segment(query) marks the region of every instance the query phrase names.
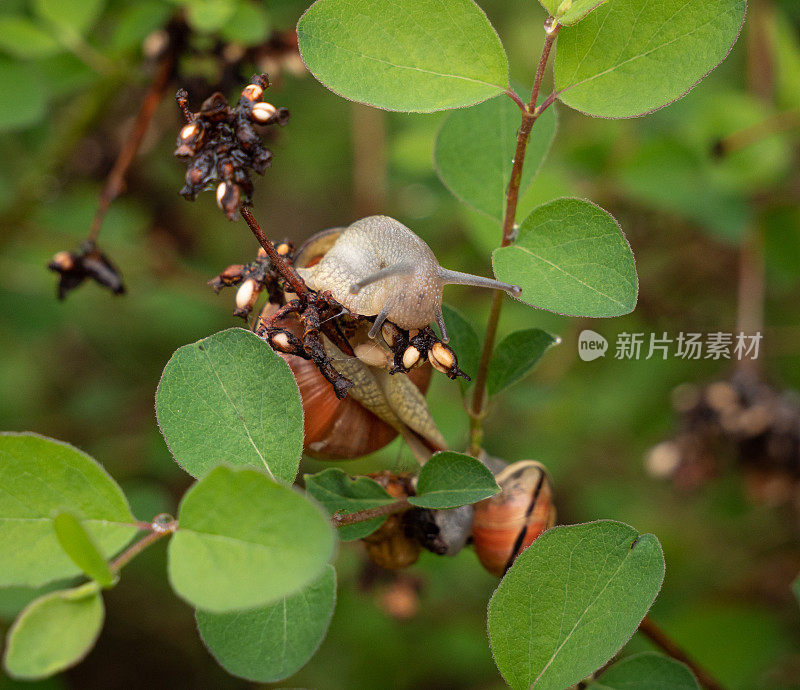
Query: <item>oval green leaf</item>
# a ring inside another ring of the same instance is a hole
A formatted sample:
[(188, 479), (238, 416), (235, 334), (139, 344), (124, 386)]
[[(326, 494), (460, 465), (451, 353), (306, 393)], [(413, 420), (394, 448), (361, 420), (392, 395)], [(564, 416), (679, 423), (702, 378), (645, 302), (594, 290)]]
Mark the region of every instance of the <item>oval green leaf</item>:
[(54, 517), (53, 525), (57, 539), (61, 546), (74, 563), (87, 575), (104, 587), (109, 587), (113, 584), (115, 579), (109, 567), (107, 560), (103, 557), (94, 541), (84, 527), (79, 519), (69, 512), (61, 512)]
[(222, 462), (235, 466), (248, 466), (263, 470), (277, 479), (291, 483), (296, 476), (303, 443), (303, 414), (297, 384), (286, 362), (252, 332), (237, 327), (220, 332), (177, 350), (167, 364), (156, 392), (156, 413), (161, 431), (177, 463), (195, 477), (200, 477)]
[(589, 13), (608, 1), (606, 0), (540, 0), (540, 2), (550, 15), (557, 18), (559, 25), (568, 26), (576, 23), (582, 19)]
[(394, 0), (390, 3), (371, 0), (318, 0), (301, 17), (297, 27), (301, 55), (312, 74), (330, 90), (345, 98), (388, 110), (427, 112), (470, 105), (492, 97), (508, 88), (508, 62), (500, 39), (484, 13), (472, 0)]
[(183, 598), (196, 607), (213, 612), (252, 608), (265, 605), (297, 591), (318, 577), (333, 554), (335, 537), (327, 517), (321, 509), (294, 489), (275, 483), (259, 471), (221, 466), (212, 470), (186, 493), (180, 505), (178, 517), (179, 527), (168, 546), (168, 573), (173, 589)]
[(60, 28), (79, 34), (83, 34), (92, 26), (102, 13), (107, 0), (34, 0), (33, 7), (38, 16)]
[(0, 49), (16, 57), (23, 59), (33, 59), (47, 57), (62, 52), (62, 48), (49, 32), (36, 23), (24, 17), (12, 15), (0, 17)]
[(540, 329), (528, 329), (518, 331), (511, 334), (498, 344), (494, 351), (490, 362), (487, 380), (487, 391), (490, 396), (496, 395), (523, 378), (530, 372), (547, 349), (553, 345), (560, 343), (560, 338), (556, 338)]
[(563, 28), (558, 37), (555, 64), (555, 84), (559, 99), (567, 105), (594, 116), (615, 118), (636, 117), (664, 106), (685, 95), (726, 57), (736, 40), (744, 20), (746, 0), (662, 0), (644, 3), (640, 0), (615, 0), (599, 8), (575, 26)]
[[(506, 205), (506, 196), (516, 149), (517, 133), (521, 123), (520, 109), (509, 97), (501, 96), (469, 108), (454, 111), (447, 116), (438, 132), (434, 155), (437, 172), (442, 182), (459, 200), (496, 219), (502, 220)], [(554, 108), (547, 108), (537, 120), (532, 129), (526, 153), (520, 185), (520, 195), (529, 188), (550, 147), (556, 131), (556, 116)], [(501, 235), (498, 229), (498, 242)]]
[(334, 567), (327, 565), (321, 576), (298, 592), (267, 606), (240, 612), (216, 613), (197, 610), (196, 617), (199, 631), (205, 645), (221, 666), (233, 675), (260, 683), (276, 682), (289, 677), (306, 664), (319, 647), (326, 634), (334, 611), (336, 599), (336, 579)]
[(563, 197), (536, 208), (522, 223), (516, 244), (494, 250), (492, 259), (495, 274), (499, 280), (522, 286), (521, 300), (530, 305), (567, 315), (594, 317), (613, 317), (631, 312), (637, 303), (638, 287), (634, 258), (628, 243), (615, 219), (608, 213), (589, 201)]
[[(457, 354), (459, 368), (474, 380), (478, 369), (481, 352), (481, 342), (473, 324), (456, 309), (447, 305), (443, 305), (443, 314), (449, 337), (449, 343), (451, 347)], [(460, 377), (458, 381), (463, 394), (470, 384)]]
[(472, 456), (450, 451), (443, 451), (432, 456), (420, 471), (416, 489), (418, 495), (409, 498), (409, 502), (418, 507), (433, 509), (445, 509), (471, 504), (498, 493), (500, 489), (491, 472), (485, 465)]
[(664, 575), (664, 559), (661, 547), (654, 534), (639, 535), (635, 529), (620, 522), (605, 520), (592, 523), (553, 528), (541, 536), (517, 558), (491, 598), (488, 611), (488, 629), (492, 651), (498, 668), (511, 687), (561, 690), (580, 681), (605, 663), (633, 634), (660, 590)]
[(93, 647), (102, 628), (104, 617), (104, 606), (96, 583), (88, 583), (75, 589), (52, 592), (33, 601), (21, 612), (9, 631), (3, 661), (4, 668), (11, 677), (23, 680), (32, 680), (46, 678), (80, 662)]
[[(349, 514), (393, 503), (396, 499), (389, 495), (384, 488), (372, 479), (364, 476), (352, 477), (337, 468), (329, 468), (315, 475), (305, 475), (305, 487), (307, 492), (331, 513)], [(344, 525), (337, 528), (337, 535), (341, 541), (349, 541), (363, 538), (378, 529), (387, 520), (385, 516), (349, 525)]]
[(600, 675), (598, 679), (588, 685), (588, 690), (699, 690), (700, 686), (690, 669), (684, 664), (676, 660), (656, 652), (643, 652), (625, 658), (615, 663)]
[(0, 435), (0, 523), (0, 586), (22, 586), (37, 587), (52, 581), (81, 575), (81, 571), (67, 555), (60, 545), (53, 527), (53, 520), (57, 512), (69, 511), (79, 518), (105, 558), (111, 557), (129, 542), (138, 529), (121, 489), (99, 464), (87, 455), (68, 444), (32, 434), (5, 433)]

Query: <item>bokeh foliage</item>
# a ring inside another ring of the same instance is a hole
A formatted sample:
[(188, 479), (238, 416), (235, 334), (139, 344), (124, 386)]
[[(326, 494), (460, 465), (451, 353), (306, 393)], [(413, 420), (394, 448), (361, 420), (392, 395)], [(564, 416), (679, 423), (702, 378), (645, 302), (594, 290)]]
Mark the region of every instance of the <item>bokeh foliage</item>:
[[(612, 320), (571, 319), (508, 303), (500, 334), (538, 327), (563, 339), (542, 358), (534, 375), (505, 392), (492, 407), (486, 430), (488, 451), (512, 460), (531, 457), (546, 463), (554, 477), (561, 522), (612, 517), (659, 536), (669, 568), (652, 616), (731, 688), (796, 687), (800, 680), (800, 619), (788, 585), (800, 569), (797, 516), (791, 505), (754, 504), (733, 462), (723, 463), (722, 475), (695, 493), (683, 494), (645, 474), (642, 455), (675, 428), (669, 392), (682, 381), (704, 382), (728, 373), (727, 362), (600, 359), (587, 364), (577, 359), (577, 333), (591, 327), (612, 342), (620, 332), (735, 331), (738, 246), (754, 232), (762, 238), (767, 263), (763, 374), (780, 388), (800, 388), (798, 130), (796, 125), (719, 159), (712, 154), (717, 139), (800, 105), (800, 10), (792, 0), (774, 1), (750, 9), (769, 28), (764, 39), (746, 32), (727, 62), (686, 98), (644, 119), (613, 121), (587, 118), (558, 105), (559, 137), (520, 206), (523, 219), (535, 206), (564, 195), (591, 198), (616, 215), (637, 257), (641, 299), (634, 313)], [(55, 251), (76, 246), (85, 235), (105, 176), (131, 123), (153, 66), (142, 56), (142, 43), (177, 7), (185, 6), (198, 49), (179, 66), (188, 84), (222, 79), (217, 64), (200, 53), (219, 37), (244, 44), (261, 42), (270, 29), (291, 29), (308, 3), (283, 0), (262, 4), (229, 1), (77, 3), (94, 15), (69, 12), (60, 24), (41, 1), (6, 0), (0, 8), (0, 148), (0, 429), (35, 431), (71, 442), (98, 458), (132, 498), (134, 513), (174, 512), (191, 479), (175, 466), (157, 431), (151, 400), (163, 366), (176, 348), (233, 325), (231, 296), (216, 297), (204, 282), (228, 264), (252, 259), (256, 246), (244, 227), (226, 222), (208, 195), (189, 205), (177, 196), (183, 173), (171, 155), (179, 118), (169, 95), (161, 104), (122, 196), (106, 218), (100, 242), (122, 268), (130, 294), (117, 299), (89, 284), (59, 304), (45, 264)], [(313, 232), (378, 210), (400, 218), (426, 239), (446, 266), (485, 274), (499, 235), (498, 222), (462, 208), (437, 179), (433, 165), (434, 139), (445, 115), (376, 114), (378, 130), (354, 129), (365, 109), (335, 97), (311, 78), (284, 73), (271, 98), (292, 110), (292, 121), (273, 144), (275, 165), (257, 185), (255, 209), (270, 236), (299, 241)], [(381, 687), (390, 676), (395, 687), (503, 687), (486, 646), (485, 603), (496, 584), (468, 550), (453, 560), (425, 555), (414, 571), (423, 581), (418, 614), (407, 622), (389, 616), (385, 582), (364, 590), (359, 548), (345, 546), (338, 556), (339, 598), (328, 636), (314, 660), (289, 682), (294, 686), (334, 688)], [(193, 611), (166, 592), (164, 552), (158, 547), (130, 566), (127, 578), (105, 597), (107, 621), (103, 637), (84, 663), (47, 687), (130, 687), (129, 680), (183, 686), (245, 687), (218, 668), (197, 639)], [(544, 14), (535, 3), (489, 0), (481, 3), (512, 56), (512, 83), (531, 84)], [(464, 448), (466, 425), (456, 384), (437, 376), (429, 396), (437, 419), (453, 448)], [(385, 162), (386, 185), (374, 180), (372, 198), (353, 193), (362, 150)], [(452, 286), (444, 297), (481, 324), (489, 305), (483, 295)], [(395, 443), (376, 458), (336, 466), (355, 471), (410, 463), (410, 454)], [(764, 47), (773, 66), (767, 93), (746, 68), (753, 41)], [(9, 622), (31, 595), (18, 589), (0, 591), (2, 619)], [(636, 636), (628, 649), (648, 649)]]

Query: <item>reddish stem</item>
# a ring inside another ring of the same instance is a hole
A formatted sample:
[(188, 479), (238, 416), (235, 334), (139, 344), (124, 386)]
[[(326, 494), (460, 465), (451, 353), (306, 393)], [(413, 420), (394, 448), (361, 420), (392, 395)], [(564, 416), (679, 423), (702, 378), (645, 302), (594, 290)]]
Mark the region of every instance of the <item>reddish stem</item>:
[[(510, 245), (513, 239), (521, 178), (527, 147), (533, 125), (544, 110), (552, 103), (550, 99), (537, 108), (537, 102), (544, 74), (551, 50), (561, 26), (556, 24), (547, 33), (532, 90), (529, 104), (523, 108), (521, 125), (518, 131), (516, 148), (509, 185), (506, 196), (506, 204), (502, 228), (501, 248)], [(502, 293), (496, 292), (493, 297), (486, 333), (476, 378), (470, 410), (470, 445), (469, 452), (475, 455), (480, 451), (482, 440), (482, 421), (485, 415), (485, 395), (489, 364), (494, 348), (502, 305)]]
[(650, 617), (646, 616), (642, 621), (639, 627), (640, 632), (671, 657), (683, 663), (691, 669), (702, 686), (708, 690), (724, 690), (722, 685), (706, 670), (698, 664), (662, 630)]
[(97, 239), (105, 217), (112, 202), (117, 198), (124, 188), (125, 178), (139, 148), (155, 111), (162, 98), (171, 79), (176, 59), (176, 52), (171, 44), (161, 57), (156, 74), (143, 99), (133, 127), (110, 172), (100, 194), (98, 206), (87, 237), (88, 241), (94, 243)]
[(406, 511), (412, 507), (407, 498), (402, 498), (397, 501), (373, 508), (363, 510), (347, 514), (334, 514), (331, 518), (331, 523), (336, 527), (354, 524), (372, 519)]

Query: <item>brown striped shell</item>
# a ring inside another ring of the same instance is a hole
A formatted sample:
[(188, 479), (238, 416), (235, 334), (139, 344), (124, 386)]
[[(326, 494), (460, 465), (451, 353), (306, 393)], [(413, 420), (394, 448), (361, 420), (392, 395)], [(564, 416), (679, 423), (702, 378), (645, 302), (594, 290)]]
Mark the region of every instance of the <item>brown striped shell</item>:
[(502, 488), (501, 492), (476, 504), (472, 535), (475, 551), (482, 565), (490, 572), (501, 577), (521, 552), (546, 530), (555, 524), (556, 514), (550, 477), (543, 465), (531, 460), (522, 460), (509, 465), (496, 475), (497, 484)]

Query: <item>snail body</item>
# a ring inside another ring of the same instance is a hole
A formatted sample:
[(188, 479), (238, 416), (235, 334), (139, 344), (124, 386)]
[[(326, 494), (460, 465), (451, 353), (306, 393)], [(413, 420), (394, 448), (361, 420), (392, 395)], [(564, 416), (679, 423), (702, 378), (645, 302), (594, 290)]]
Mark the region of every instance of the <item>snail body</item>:
[(494, 575), (502, 576), (511, 565), (518, 554), (526, 548), (543, 532), (555, 524), (556, 515), (550, 478), (544, 466), (532, 460), (524, 460), (510, 464), (495, 476), (501, 492), (476, 504), (472, 532), (472, 537), (476, 553), (483, 566)]
[(448, 270), (441, 267), (427, 244), (407, 227), (389, 216), (371, 216), (354, 222), (342, 232), (317, 264), (297, 270), (309, 287), (318, 291), (330, 291), (334, 298), (352, 313), (364, 316), (378, 316), (368, 334), (374, 339), (387, 319), (403, 329), (420, 329), (435, 321), (440, 329), (444, 343), (448, 340), (442, 313), (442, 296), (444, 284), (469, 285), (503, 290), (514, 296), (519, 296), (521, 288), (491, 279)]
[[(340, 460), (360, 457), (379, 450), (400, 434), (418, 461), (424, 463), (435, 450), (446, 449), (447, 445), (431, 415), (424, 396), (432, 373), (430, 366), (417, 367), (406, 375), (390, 376), (387, 369), (389, 351), (381, 349), (381, 343), (369, 339), (363, 324), (351, 339), (357, 357), (348, 357), (323, 336), (325, 350), (340, 372), (355, 384), (345, 399), (339, 399), (312, 361), (295, 356), (279, 353), (287, 361), (299, 387), (304, 413), (304, 451), (312, 457), (325, 460)], [(341, 227), (315, 233), (298, 251), (294, 263), (302, 271), (304, 266), (315, 265), (328, 252), (342, 232)], [(276, 324), (299, 336), (303, 328), (296, 318), (287, 318)], [(261, 316), (266, 317), (279, 307), (268, 303)], [(385, 352), (385, 359), (381, 362), (381, 352)]]

